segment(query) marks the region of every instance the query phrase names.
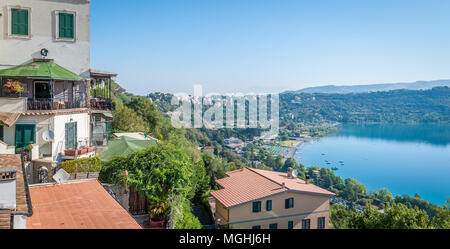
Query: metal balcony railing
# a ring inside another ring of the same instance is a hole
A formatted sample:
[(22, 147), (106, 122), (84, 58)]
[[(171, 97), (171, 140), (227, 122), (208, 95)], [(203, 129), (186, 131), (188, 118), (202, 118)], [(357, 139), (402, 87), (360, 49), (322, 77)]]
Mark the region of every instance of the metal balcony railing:
[(111, 99), (105, 98), (91, 98), (90, 103), (90, 105), (91, 109), (98, 110), (105, 110), (109, 111), (113, 110), (112, 101)]
[(55, 110), (68, 109), (83, 108), (87, 107), (85, 101), (81, 99), (79, 100), (68, 101), (63, 99), (53, 98), (41, 98), (39, 99), (29, 99), (27, 102), (27, 109), (30, 110)]

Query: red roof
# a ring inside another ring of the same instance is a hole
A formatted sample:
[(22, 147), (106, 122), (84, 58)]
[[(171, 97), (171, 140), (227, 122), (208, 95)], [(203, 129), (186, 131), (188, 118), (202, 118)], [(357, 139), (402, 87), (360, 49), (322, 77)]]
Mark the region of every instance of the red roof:
[(252, 201), (264, 198), (269, 196), (286, 192), (299, 192), (316, 195), (325, 195), (332, 196), (336, 194), (312, 184), (306, 184), (303, 180), (296, 178), (288, 178), (286, 173), (284, 173), (248, 168), (238, 170), (227, 173), (228, 177), (215, 181), (224, 188), (210, 193), (211, 195), (226, 207), (230, 207)]
[(91, 181), (73, 182), (64, 184), (39, 186), (30, 186), (30, 192), (32, 205), (34, 213), (32, 217), (27, 217), (27, 229), (141, 229), (141, 227), (135, 220), (102, 186), (97, 180)]

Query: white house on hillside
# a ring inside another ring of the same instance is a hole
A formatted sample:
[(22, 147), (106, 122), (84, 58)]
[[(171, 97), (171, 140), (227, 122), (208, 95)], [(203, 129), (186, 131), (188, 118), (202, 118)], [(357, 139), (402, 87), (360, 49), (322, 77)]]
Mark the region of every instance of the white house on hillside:
[(90, 0), (0, 0), (0, 154), (24, 154), (27, 160), (27, 172), (30, 183), (48, 182), (55, 171), (57, 163), (62, 160), (95, 155), (95, 146), (105, 146), (107, 142), (109, 122), (112, 118), (111, 87), (111, 79), (115, 74), (90, 69)]

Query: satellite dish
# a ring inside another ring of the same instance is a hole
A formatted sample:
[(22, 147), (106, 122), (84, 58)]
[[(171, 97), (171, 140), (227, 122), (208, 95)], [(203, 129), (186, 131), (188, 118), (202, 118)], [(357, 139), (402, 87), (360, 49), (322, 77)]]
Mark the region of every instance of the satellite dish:
[(48, 49), (44, 48), (43, 49), (42, 48), (40, 52), (42, 56), (46, 57), (47, 56), (49, 52)]
[(54, 132), (50, 130), (45, 130), (42, 135), (42, 139), (46, 142), (53, 142), (54, 140)]
[(68, 181), (70, 177), (70, 173), (69, 175), (64, 169), (60, 169), (57, 173), (53, 175), (53, 179), (59, 184), (60, 184), (64, 183)]
[(299, 177), (298, 176), (298, 171), (297, 170), (293, 170), (292, 172), (292, 176), (295, 178)]

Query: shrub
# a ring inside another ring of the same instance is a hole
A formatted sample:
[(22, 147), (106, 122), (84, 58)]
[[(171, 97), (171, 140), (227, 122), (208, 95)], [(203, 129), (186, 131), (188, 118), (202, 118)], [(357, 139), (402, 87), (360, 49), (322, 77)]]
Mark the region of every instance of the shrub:
[(101, 170), (101, 159), (98, 157), (94, 157), (90, 158), (86, 158), (67, 161), (61, 163), (60, 166), (63, 169), (68, 173), (91, 172), (100, 172)]

